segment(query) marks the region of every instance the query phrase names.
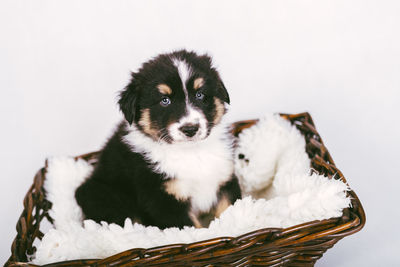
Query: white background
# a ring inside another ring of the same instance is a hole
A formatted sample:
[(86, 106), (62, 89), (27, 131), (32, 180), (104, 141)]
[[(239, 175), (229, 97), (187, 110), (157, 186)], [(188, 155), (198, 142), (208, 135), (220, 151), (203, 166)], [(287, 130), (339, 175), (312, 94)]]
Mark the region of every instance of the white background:
[(0, 5), (0, 171), (1, 175), (0, 212), (0, 264), (8, 258), (17, 220), (22, 210), (22, 200), (32, 182), (33, 175), (44, 163), (45, 158), (52, 155), (76, 155), (100, 149), (121, 116), (116, 106), (117, 92), (127, 84), (130, 70), (135, 70), (145, 61), (159, 53), (181, 48), (186, 48), (212, 55), (231, 97), (230, 120), (256, 118), (267, 112), (299, 113), (307, 110), (312, 114), (318, 129), (337, 164), (361, 200), (367, 215), (367, 226), (360, 232), (342, 240), (326, 253), (316, 266), (399, 266), (400, 238), (399, 228), (400, 178), (399, 172), (400, 130), (400, 2), (395, 0), (315, 1), (210, 1), (103, 1), (97, 0), (31, 1), (1, 0)]

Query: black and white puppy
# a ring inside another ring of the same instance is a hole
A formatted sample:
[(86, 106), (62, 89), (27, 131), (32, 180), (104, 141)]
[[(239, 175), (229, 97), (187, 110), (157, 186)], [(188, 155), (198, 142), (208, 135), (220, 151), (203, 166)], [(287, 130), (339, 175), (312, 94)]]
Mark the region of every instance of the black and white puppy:
[(125, 219), (130, 218), (145, 225), (157, 226), (161, 228), (191, 226), (201, 227), (206, 226), (211, 217), (219, 216), (221, 212), (241, 196), (237, 179), (233, 174), (233, 163), (231, 145), (226, 129), (219, 123), (226, 111), (225, 104), (229, 104), (229, 96), (216, 70), (212, 65), (210, 57), (183, 50), (167, 54), (162, 54), (142, 65), (138, 72), (132, 74), (131, 82), (120, 94), (119, 104), (125, 118), (103, 149), (93, 173), (77, 190), (75, 194), (77, 202), (81, 207), (86, 219), (90, 219), (123, 225)]

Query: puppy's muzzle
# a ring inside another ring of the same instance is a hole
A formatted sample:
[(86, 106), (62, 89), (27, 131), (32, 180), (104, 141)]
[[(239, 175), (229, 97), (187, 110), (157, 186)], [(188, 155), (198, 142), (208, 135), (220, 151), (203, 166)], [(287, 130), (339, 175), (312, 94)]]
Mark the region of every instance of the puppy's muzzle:
[(199, 128), (199, 124), (186, 124), (181, 127), (178, 129), (182, 132), (188, 137), (193, 137), (197, 132)]

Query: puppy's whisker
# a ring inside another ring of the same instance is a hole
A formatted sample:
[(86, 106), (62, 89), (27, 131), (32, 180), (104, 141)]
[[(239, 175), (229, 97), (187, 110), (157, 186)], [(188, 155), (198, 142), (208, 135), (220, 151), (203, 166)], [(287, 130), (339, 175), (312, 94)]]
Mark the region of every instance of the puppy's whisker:
[(168, 137), (168, 132), (166, 128), (163, 128), (158, 131), (159, 135), (159, 137), (157, 141), (157, 143), (161, 144), (161, 143), (165, 142), (169, 142), (167, 141)]

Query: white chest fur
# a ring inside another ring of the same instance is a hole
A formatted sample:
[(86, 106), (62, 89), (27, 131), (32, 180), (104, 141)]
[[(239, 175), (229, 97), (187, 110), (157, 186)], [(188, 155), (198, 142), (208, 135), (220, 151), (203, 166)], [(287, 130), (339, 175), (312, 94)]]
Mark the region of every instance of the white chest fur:
[(133, 126), (128, 128), (131, 132), (125, 136), (124, 141), (131, 146), (134, 151), (145, 155), (146, 159), (154, 165), (154, 171), (165, 175), (167, 179), (172, 178), (167, 184), (166, 190), (180, 199), (190, 199), (192, 207), (192, 211), (195, 213), (208, 211), (217, 201), (217, 193), (220, 186), (231, 178), (233, 171), (233, 161), (231, 147), (229, 140), (225, 139), (225, 129), (221, 126), (216, 126), (205, 140), (194, 142), (185, 142), (174, 144), (158, 143), (143, 134)]

